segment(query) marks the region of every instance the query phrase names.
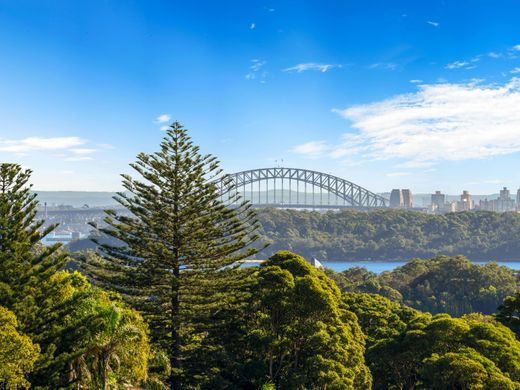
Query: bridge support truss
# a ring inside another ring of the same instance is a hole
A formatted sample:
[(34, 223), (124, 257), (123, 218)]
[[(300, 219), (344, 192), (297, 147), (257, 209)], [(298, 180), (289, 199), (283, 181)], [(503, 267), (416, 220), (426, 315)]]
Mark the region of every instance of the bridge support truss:
[(327, 209), (348, 208), (357, 208), (361, 209), (382, 208), (387, 206), (387, 199), (353, 183), (335, 176), (310, 170), (293, 168), (264, 168), (244, 171), (226, 175), (218, 182), (219, 190), (224, 201), (236, 192), (240, 193), (242, 198), (251, 202), (254, 207), (305, 208), (323, 208)]

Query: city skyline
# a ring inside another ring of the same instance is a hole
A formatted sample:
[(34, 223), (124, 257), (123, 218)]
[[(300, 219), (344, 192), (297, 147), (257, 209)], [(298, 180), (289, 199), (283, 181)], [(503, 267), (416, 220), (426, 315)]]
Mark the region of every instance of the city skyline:
[(0, 84), (0, 161), (19, 163), (34, 170), (33, 182), (35, 190), (73, 190), (112, 191), (120, 189), (120, 173), (131, 173), (128, 167), (137, 153), (157, 151), (166, 126), (173, 120), (182, 121), (204, 153), (216, 154), (226, 172), (275, 166), (283, 160), (283, 166), (313, 169), (339, 176), (375, 192), (389, 192), (394, 188), (410, 188), (415, 193), (432, 193), (436, 190), (455, 195), (466, 189), (473, 194), (490, 194), (505, 186), (515, 191), (520, 185), (520, 172), (514, 169), (520, 162), (520, 29), (516, 19), (520, 4), (504, 0), (493, 4), (433, 1), (426, 5), (408, 1), (298, 3), (294, 2), (189, 2), (155, 3), (100, 2), (50, 3), (0, 1)]

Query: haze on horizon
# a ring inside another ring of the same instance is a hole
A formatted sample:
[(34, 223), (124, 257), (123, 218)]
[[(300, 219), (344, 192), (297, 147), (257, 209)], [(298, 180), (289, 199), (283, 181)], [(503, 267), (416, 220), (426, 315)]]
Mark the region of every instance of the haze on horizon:
[(314, 169), (339, 176), (376, 192), (387, 192), (394, 188), (409, 188), (422, 194), (437, 190), (456, 195), (464, 189), (477, 194), (490, 194), (507, 185), (514, 193), (520, 185), (520, 102), (520, 4), (514, 1), (480, 2), (353, 1), (337, 2), (228, 1), (158, 2), (38, 2), (0, 1), (0, 161), (17, 162), (34, 170), (33, 181), (35, 190), (119, 191), (120, 174), (129, 172), (128, 166), (137, 153), (157, 150), (166, 126), (174, 120), (181, 121), (205, 153), (216, 154), (227, 172), (278, 165)]

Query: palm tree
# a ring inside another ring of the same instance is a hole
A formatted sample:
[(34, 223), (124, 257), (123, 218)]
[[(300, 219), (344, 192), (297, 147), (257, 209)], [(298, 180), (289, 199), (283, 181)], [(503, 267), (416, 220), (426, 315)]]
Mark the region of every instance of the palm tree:
[(100, 319), (103, 325), (101, 331), (96, 334), (92, 341), (91, 346), (85, 354), (85, 360), (89, 362), (93, 380), (103, 390), (116, 389), (117, 385), (126, 382), (140, 382), (146, 379), (147, 373), (147, 362), (150, 351), (148, 341), (147, 328), (141, 316), (135, 311), (114, 303), (109, 303), (100, 312)]

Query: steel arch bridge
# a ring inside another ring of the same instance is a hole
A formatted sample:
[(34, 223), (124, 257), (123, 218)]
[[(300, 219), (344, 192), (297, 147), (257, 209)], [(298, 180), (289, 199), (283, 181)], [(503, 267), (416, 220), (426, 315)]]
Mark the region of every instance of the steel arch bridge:
[(239, 193), (242, 199), (248, 200), (255, 207), (327, 209), (350, 208), (366, 209), (387, 207), (388, 200), (358, 185), (333, 175), (305, 169), (276, 167), (278, 168), (265, 168), (249, 170), (225, 175), (216, 183), (220, 192), (222, 201), (233, 200), (235, 194)]

